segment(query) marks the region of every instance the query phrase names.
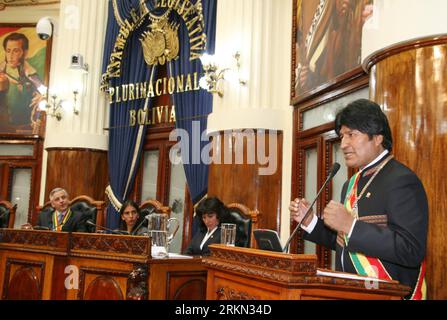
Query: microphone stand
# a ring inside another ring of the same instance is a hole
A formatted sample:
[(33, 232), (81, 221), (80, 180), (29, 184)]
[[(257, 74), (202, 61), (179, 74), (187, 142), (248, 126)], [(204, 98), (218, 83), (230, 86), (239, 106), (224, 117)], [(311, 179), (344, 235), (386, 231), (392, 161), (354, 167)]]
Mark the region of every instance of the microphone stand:
[(152, 207), (147, 215), (145, 215), (145, 216), (137, 227), (133, 229), (133, 232), (132, 230), (131, 235), (135, 235), (139, 228), (143, 225), (146, 220), (148, 220), (149, 215), (151, 215), (155, 210), (154, 206), (153, 209)]
[(109, 232), (113, 234), (124, 235), (129, 235), (127, 231), (120, 231), (122, 230), (117, 231), (101, 226), (96, 224), (92, 221), (87, 219), (86, 224), (93, 226), (94, 226), (101, 229)]
[(303, 222), (308, 216), (313, 206), (328, 183), (336, 174), (338, 171), (340, 167), (340, 166), (336, 161), (333, 166), (330, 173), (327, 178), (323, 185), (320, 189), (315, 198), (307, 210), (303, 218), (300, 222), (296, 227), (288, 239), (285, 246), (283, 250), (284, 253), (287, 253), (289, 250), (290, 243), (292, 239), (298, 230), (300, 229)]
[(35, 230), (43, 230), (50, 231), (51, 229), (49, 227), (37, 225), (35, 226), (33, 226), (32, 229)]

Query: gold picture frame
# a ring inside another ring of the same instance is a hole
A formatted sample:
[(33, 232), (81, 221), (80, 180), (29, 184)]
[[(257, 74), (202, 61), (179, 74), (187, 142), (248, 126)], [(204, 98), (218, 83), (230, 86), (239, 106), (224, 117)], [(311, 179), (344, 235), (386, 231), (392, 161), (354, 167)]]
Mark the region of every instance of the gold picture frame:
[(362, 28), (365, 21), (372, 13), (373, 7), (372, 0), (294, 0), (293, 9), (292, 69), (291, 80), (291, 101), (293, 105), (317, 95), (330, 90), (342, 82), (345, 83), (351, 79), (357, 78), (364, 72), (361, 68), (361, 48)]

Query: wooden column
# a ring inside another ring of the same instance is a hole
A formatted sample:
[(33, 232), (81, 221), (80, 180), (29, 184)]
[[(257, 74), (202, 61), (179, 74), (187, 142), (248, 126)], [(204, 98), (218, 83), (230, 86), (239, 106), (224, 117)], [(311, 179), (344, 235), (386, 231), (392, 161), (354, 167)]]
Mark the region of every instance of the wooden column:
[[(220, 150), (220, 158), (222, 163), (215, 163), (218, 161), (214, 161), (210, 165), (209, 173), (208, 192), (208, 196), (218, 196), (224, 203), (228, 204), (234, 202), (243, 204), (252, 210), (258, 210), (260, 213), (259, 221), (260, 219), (259, 227), (271, 229), (279, 231), (281, 216), (281, 206), (282, 148), (283, 135), (279, 132), (276, 137), (276, 150), (269, 150), (269, 137), (267, 133), (264, 143), (258, 143), (259, 139), (257, 134), (259, 131), (251, 130), (252, 134), (247, 134), (248, 130), (243, 133), (236, 131), (229, 136), (221, 132), (220, 139), (214, 139), (214, 144), (218, 140), (219, 146), (214, 145), (214, 150)], [(275, 171), (270, 174), (262, 174), (260, 170), (267, 168), (268, 166), (259, 161), (259, 155), (265, 155), (276, 161)], [(240, 163), (237, 162), (237, 154), (242, 155)], [(244, 142), (238, 145), (238, 140)]]
[(447, 271), (445, 264), (447, 260), (447, 174), (445, 168), (447, 160), (447, 36), (425, 39), (395, 46), (378, 52), (365, 63), (370, 71), (371, 99), (382, 106), (389, 119), (394, 141), (393, 150), (396, 158), (415, 171), (422, 181), (426, 190), (429, 202), (429, 229), (427, 249), (427, 271), (428, 299), (447, 299), (447, 289), (445, 282)]
[(48, 201), (49, 192), (56, 187), (61, 187), (66, 189), (71, 198), (81, 195), (85, 195), (89, 196), (95, 200), (105, 200), (104, 191), (108, 183), (107, 155), (106, 151), (86, 149), (78, 149), (48, 148), (47, 173), (45, 195), (45, 202)]

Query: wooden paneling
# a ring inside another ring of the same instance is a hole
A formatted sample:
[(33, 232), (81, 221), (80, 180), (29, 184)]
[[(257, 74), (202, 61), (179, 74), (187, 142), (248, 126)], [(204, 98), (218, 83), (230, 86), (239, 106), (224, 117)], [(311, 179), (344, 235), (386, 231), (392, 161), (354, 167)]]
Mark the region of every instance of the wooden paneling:
[(207, 273), (200, 258), (194, 258), (192, 259), (173, 259), (168, 263), (162, 259), (155, 259), (151, 261), (149, 273), (150, 275), (149, 290), (149, 300), (184, 300), (182, 299), (204, 300), (206, 296), (206, 285)]
[[(0, 272), (0, 290), (2, 299), (49, 299), (53, 297), (52, 292), (52, 287), (59, 285), (63, 285), (64, 281), (54, 281), (52, 285), (52, 277), (57, 275), (54, 272), (55, 261), (64, 261), (63, 266), (67, 265), (63, 258), (66, 254), (68, 243), (68, 233), (42, 231), (2, 229), (0, 233), (2, 240), (0, 244), (0, 269), (6, 272)], [(65, 277), (61, 268), (62, 274), (57, 277)]]
[(204, 259), (204, 264), (208, 268), (207, 289), (207, 299), (242, 300), (266, 300), (277, 299), (286, 300), (319, 299), (400, 299), (410, 293), (410, 288), (402, 285), (396, 281), (377, 284), (368, 288), (364, 280), (345, 279), (333, 276), (317, 276), (317, 255), (301, 255), (287, 254), (246, 248), (230, 247), (218, 244), (210, 245), (211, 256)]
[(6, 258), (6, 265), (2, 299), (9, 300), (25, 299), (26, 300), (37, 300), (42, 299), (42, 282), (44, 278), (45, 262), (39, 262), (25, 261)]
[(8, 195), (8, 167), (6, 162), (2, 161), (0, 163), (0, 199), (7, 199)]
[(29, 187), (28, 221), (30, 221), (34, 215), (34, 211), (38, 204), (39, 200), (40, 189), (42, 169), (43, 138), (36, 136), (4, 135), (0, 135), (1, 143), (15, 145), (23, 145), (25, 144), (33, 146), (33, 154), (29, 156), (2, 156), (0, 166), (0, 199), (8, 200), (14, 203), (11, 198), (13, 185), (13, 177), (15, 169), (31, 169), (31, 183)]
[(447, 260), (447, 243), (446, 239), (447, 229), (446, 223), (447, 219), (447, 174), (445, 168), (447, 161), (447, 155), (446, 151), (447, 139), (447, 39), (442, 37), (421, 42), (397, 46), (381, 53), (371, 59), (372, 63), (366, 64), (371, 67), (371, 98), (383, 107), (388, 117), (392, 131), (394, 141), (393, 150), (396, 158), (415, 171), (422, 181), (429, 199), (429, 227), (427, 251), (427, 264), (428, 298), (433, 299), (447, 299), (447, 289), (445, 282), (447, 271), (445, 264)]
[(206, 272), (202, 271), (203, 272), (173, 272), (168, 274), (167, 288), (169, 288), (167, 299), (170, 300), (198, 300), (206, 298)]
[[(124, 300), (126, 296), (126, 288), (127, 278), (130, 272), (125, 269), (110, 269), (117, 266), (112, 266), (109, 262), (108, 269), (85, 267), (80, 268), (78, 300)], [(82, 264), (92, 264), (86, 261), (80, 263)]]
[(5, 271), (0, 273), (0, 298), (10, 299), (97, 300), (122, 299), (133, 300), (156, 299), (205, 299), (205, 293), (207, 273), (200, 258), (184, 258), (170, 257), (166, 259), (151, 259), (151, 238), (115, 235), (56, 232), (45, 231), (0, 229), (0, 270)]
[[(269, 150), (269, 137), (267, 133), (264, 144), (258, 143), (257, 132), (254, 130), (252, 134), (234, 132), (232, 136), (228, 136), (223, 133), (220, 134), (220, 139), (215, 139), (214, 143), (219, 145), (221, 164), (214, 161), (210, 164), (208, 186), (208, 196), (218, 196), (225, 203), (237, 202), (243, 204), (253, 210), (258, 210), (260, 214), (260, 220), (259, 227), (280, 231), (281, 200), (282, 163), (283, 135), (279, 131), (276, 136), (276, 150)], [(259, 160), (258, 154), (270, 156), (276, 161), (276, 170), (272, 174), (264, 175), (260, 174), (260, 169), (267, 168), (267, 164), (262, 164)], [(243, 156), (243, 160), (241, 164), (236, 163), (236, 155), (239, 151)], [(238, 152), (237, 141), (239, 137), (243, 142), (242, 147)], [(231, 160), (227, 165), (224, 160), (226, 156)], [(243, 140), (243, 136), (250, 137)], [(255, 162), (251, 161), (252, 155)]]
[(65, 188), (71, 197), (79, 195), (87, 195), (94, 199), (99, 200), (105, 199), (104, 191), (107, 185), (108, 181), (107, 152), (98, 150), (80, 149), (65, 149), (54, 148), (48, 149), (47, 174), (46, 182), (45, 199), (48, 199), (49, 193), (53, 188), (58, 187)]
[(101, 276), (96, 278), (91, 282), (86, 290), (85, 296), (81, 299), (84, 300), (123, 300), (124, 298), (121, 291), (120, 287), (116, 280), (108, 277)]

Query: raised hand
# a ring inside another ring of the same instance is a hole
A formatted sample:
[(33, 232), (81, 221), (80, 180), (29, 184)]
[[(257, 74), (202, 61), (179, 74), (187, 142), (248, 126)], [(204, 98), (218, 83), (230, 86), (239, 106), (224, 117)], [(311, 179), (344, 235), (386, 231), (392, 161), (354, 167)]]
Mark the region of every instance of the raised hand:
[[(300, 199), (296, 198), (296, 199), (290, 202), (289, 208), (291, 219), (295, 220), (298, 223), (300, 223), (308, 209), (310, 204), (306, 199)], [(302, 224), (307, 227), (312, 220), (314, 213), (311, 211), (306, 219)]]

